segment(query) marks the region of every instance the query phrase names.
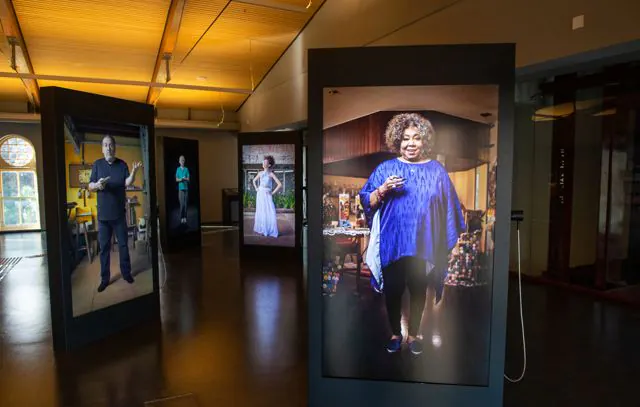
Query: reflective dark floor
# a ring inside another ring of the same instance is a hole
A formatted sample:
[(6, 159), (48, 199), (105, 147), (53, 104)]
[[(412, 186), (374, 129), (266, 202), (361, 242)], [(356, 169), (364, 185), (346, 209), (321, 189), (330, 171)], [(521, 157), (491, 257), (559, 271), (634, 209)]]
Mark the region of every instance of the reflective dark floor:
[[(162, 332), (158, 333), (150, 326), (140, 326), (109, 338), (66, 357), (55, 359), (51, 348), (46, 257), (29, 257), (44, 253), (40, 234), (0, 236), (1, 258), (22, 257), (0, 283), (0, 407), (43, 407), (222, 406), (306, 407), (306, 319), (301, 271), (285, 265), (269, 266), (266, 262), (240, 263), (237, 253), (237, 231), (204, 234), (202, 248), (178, 254), (166, 254), (167, 279), (162, 291)], [(518, 384), (505, 384), (505, 406), (640, 406), (636, 388), (640, 373), (640, 312), (600, 302), (557, 288), (527, 284), (524, 288), (528, 359), (528, 370), (524, 381)], [(517, 376), (521, 365), (521, 344), (517, 309), (516, 284), (511, 289), (507, 357), (507, 369), (512, 376)], [(169, 403), (148, 403), (161, 397), (176, 397)]]

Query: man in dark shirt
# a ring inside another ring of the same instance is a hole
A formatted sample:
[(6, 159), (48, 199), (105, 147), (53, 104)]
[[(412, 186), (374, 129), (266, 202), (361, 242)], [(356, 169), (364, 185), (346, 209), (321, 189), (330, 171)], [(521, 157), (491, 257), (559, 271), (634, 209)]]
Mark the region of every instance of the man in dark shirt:
[(116, 147), (115, 139), (107, 134), (102, 141), (102, 150), (104, 157), (94, 162), (90, 178), (89, 190), (97, 193), (98, 238), (100, 247), (101, 277), (101, 282), (98, 288), (98, 292), (103, 292), (110, 283), (110, 260), (111, 242), (114, 232), (118, 241), (121, 274), (124, 280), (130, 283), (134, 282), (131, 272), (131, 265), (128, 246), (128, 237), (126, 221), (126, 188), (134, 183), (137, 171), (143, 165), (139, 162), (135, 162), (131, 174), (125, 161), (115, 157)]

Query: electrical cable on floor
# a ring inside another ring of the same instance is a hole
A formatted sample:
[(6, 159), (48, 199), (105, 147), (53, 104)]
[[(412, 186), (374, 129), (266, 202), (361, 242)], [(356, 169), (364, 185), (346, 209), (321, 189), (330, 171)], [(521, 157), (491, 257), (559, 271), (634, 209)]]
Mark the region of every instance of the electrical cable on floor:
[(518, 383), (524, 378), (526, 370), (527, 360), (526, 342), (524, 326), (523, 310), (522, 299), (521, 276), (521, 252), (520, 237), (519, 220), (516, 223), (517, 230), (518, 264), (518, 281), (519, 303), (520, 318), (522, 335), (523, 355), (523, 367), (521, 375), (516, 379), (511, 379), (505, 372), (504, 377), (505, 379), (512, 383)]
[(160, 287), (160, 290), (162, 290), (166, 284), (167, 280), (167, 269), (161, 242), (160, 243), (159, 231), (158, 233), (158, 254), (162, 261), (162, 265), (164, 269), (164, 278), (162, 283)]

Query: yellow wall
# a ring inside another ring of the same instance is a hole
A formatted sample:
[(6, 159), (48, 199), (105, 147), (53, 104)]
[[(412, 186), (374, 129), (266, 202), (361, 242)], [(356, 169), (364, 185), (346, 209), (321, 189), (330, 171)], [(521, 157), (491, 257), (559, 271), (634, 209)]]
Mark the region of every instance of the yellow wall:
[[(633, 40), (640, 38), (640, 0), (568, 0), (559, 2), (555, 0), (369, 0), (327, 0), (322, 7), (249, 98), (239, 112), (243, 131), (257, 131), (298, 122), (305, 120), (307, 111), (307, 49), (312, 48), (432, 44), (491, 43), (516, 43), (516, 66), (522, 67)], [(585, 28), (572, 31), (572, 18), (581, 14), (585, 15)]]
[[(83, 198), (78, 198), (78, 188), (69, 188), (69, 164), (82, 164), (82, 159), (80, 155), (75, 153), (73, 146), (69, 143), (65, 143), (65, 155), (66, 163), (65, 170), (66, 176), (67, 198), (67, 202), (76, 202), (79, 208), (90, 208), (92, 215), (94, 224), (96, 224), (97, 208), (97, 193), (92, 192), (89, 198), (86, 199), (86, 207)], [(133, 161), (142, 161), (142, 157), (141, 148), (135, 146), (117, 145), (116, 156), (126, 162), (131, 172)], [(84, 148), (85, 164), (92, 165), (94, 161), (103, 157), (100, 144), (85, 144)], [(143, 209), (144, 205), (144, 195), (140, 192), (131, 192), (127, 191), (127, 197), (137, 196), (138, 201), (140, 204), (135, 207), (136, 211), (136, 218), (138, 219), (144, 215)], [(138, 187), (143, 187), (143, 173), (142, 168), (136, 175), (134, 186)], [(71, 219), (75, 219), (75, 209), (71, 214)]]
[(479, 187), (478, 202), (475, 202), (475, 185), (476, 169), (472, 169), (465, 171), (454, 172), (449, 174), (451, 180), (454, 185), (460, 201), (464, 205), (467, 210), (486, 210), (487, 188), (487, 165), (483, 165), (477, 168), (480, 173), (478, 189)]
[(488, 173), (489, 165), (482, 165), (476, 169), (479, 173), (479, 186), (478, 201), (475, 209), (482, 210), (486, 210), (488, 201)]

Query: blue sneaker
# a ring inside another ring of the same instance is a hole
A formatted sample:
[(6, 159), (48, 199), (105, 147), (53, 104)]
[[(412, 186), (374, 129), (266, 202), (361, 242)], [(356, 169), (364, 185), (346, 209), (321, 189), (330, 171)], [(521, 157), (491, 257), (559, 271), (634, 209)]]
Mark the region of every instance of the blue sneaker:
[(409, 349), (413, 355), (420, 355), (423, 351), (423, 346), (420, 340), (415, 340), (409, 343)]
[(402, 336), (400, 336), (400, 337), (392, 339), (387, 343), (386, 348), (387, 352), (392, 353), (398, 352), (401, 348), (402, 344)]

